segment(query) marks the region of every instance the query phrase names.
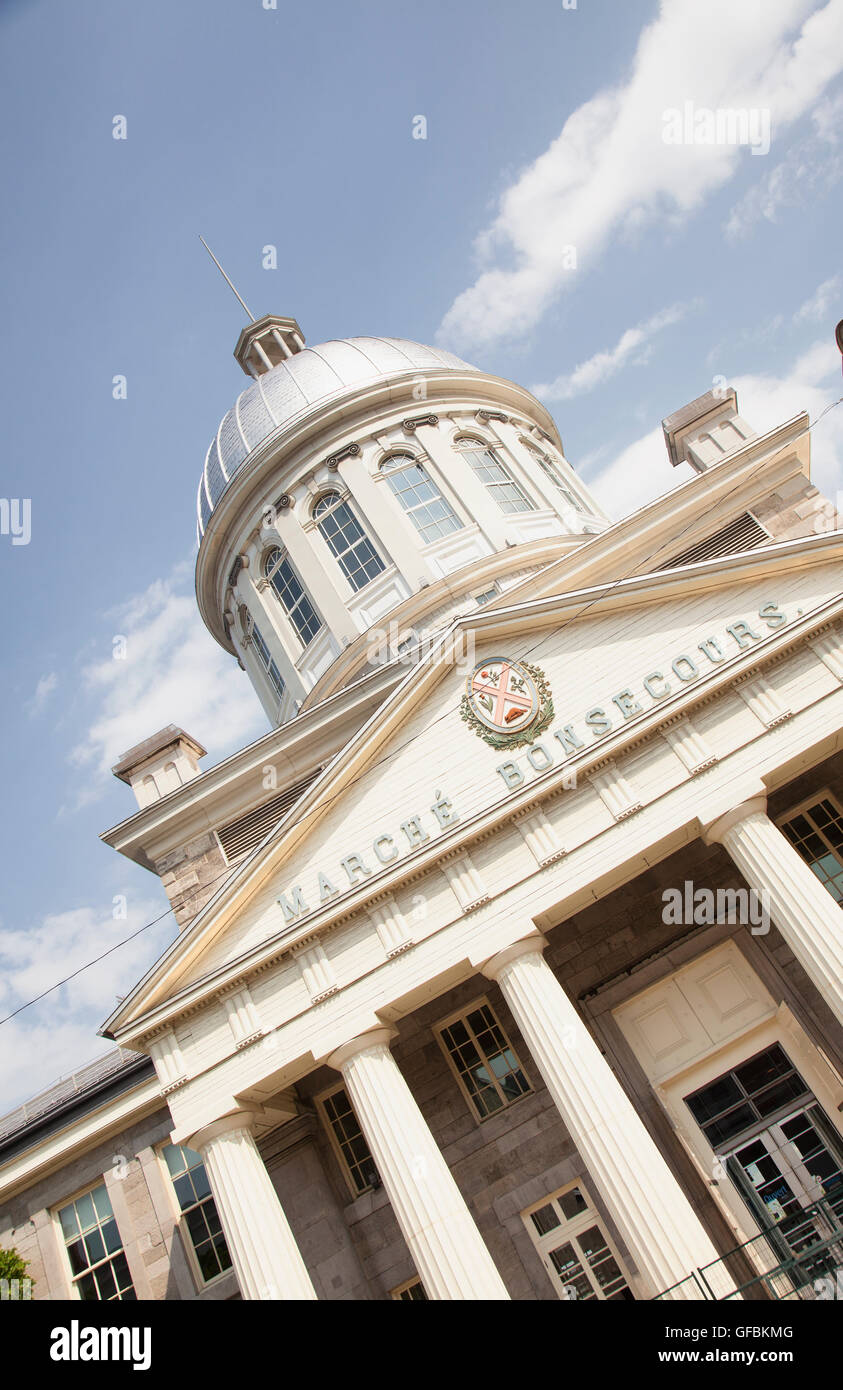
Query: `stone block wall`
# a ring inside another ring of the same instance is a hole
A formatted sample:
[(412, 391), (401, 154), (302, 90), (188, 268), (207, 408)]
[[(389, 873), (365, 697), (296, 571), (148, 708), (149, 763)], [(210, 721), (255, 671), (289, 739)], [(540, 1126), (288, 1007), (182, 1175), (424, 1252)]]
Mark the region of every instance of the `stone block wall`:
[(34, 1279), (33, 1299), (65, 1300), (70, 1297), (71, 1277), (61, 1237), (53, 1218), (58, 1208), (105, 1180), (138, 1299), (143, 1300), (238, 1297), (238, 1289), (234, 1273), (229, 1273), (207, 1288), (200, 1288), (182, 1242), (174, 1191), (156, 1149), (168, 1140), (173, 1125), (169, 1110), (164, 1107), (121, 1133), (108, 1139), (0, 1205), (0, 1248), (14, 1248), (30, 1263), (29, 1276)]

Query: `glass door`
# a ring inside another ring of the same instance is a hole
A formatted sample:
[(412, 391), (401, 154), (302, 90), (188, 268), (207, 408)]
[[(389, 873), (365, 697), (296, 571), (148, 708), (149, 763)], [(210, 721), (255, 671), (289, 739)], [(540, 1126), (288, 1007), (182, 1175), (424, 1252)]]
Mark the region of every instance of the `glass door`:
[(843, 1258), (843, 1142), (781, 1046), (776, 1043), (684, 1099), (750, 1209), (781, 1260), (796, 1258), (810, 1262), (808, 1253), (812, 1247), (831, 1242), (830, 1255), (836, 1260)]
[(558, 1193), (521, 1215), (559, 1298), (566, 1300), (595, 1301), (625, 1301), (634, 1299), (619, 1260), (586, 1197), (579, 1183)]

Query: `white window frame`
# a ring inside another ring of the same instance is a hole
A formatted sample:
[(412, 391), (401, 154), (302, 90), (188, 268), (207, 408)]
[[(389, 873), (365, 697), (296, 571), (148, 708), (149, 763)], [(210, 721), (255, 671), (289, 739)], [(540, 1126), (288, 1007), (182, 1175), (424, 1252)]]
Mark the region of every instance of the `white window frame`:
[[(359, 515), (350, 493), (341, 491), (338, 487), (332, 487), (321, 492), (311, 505), (310, 518), (312, 524), (350, 591), (355, 594), (360, 593), (383, 574), (390, 567), (380, 548)], [(322, 524), (343, 506), (347, 508), (350, 518), (359, 529), (360, 537), (340, 550), (335, 549), (335, 540), (326, 535)], [(361, 542), (366, 543), (380, 567), (373, 576), (366, 576), (364, 567), (355, 555), (356, 548)], [(352, 569), (362, 574), (364, 582), (358, 584), (350, 577), (347, 567), (350, 557), (354, 558)], [(330, 498), (330, 505), (320, 513), (320, 509)]]
[[(357, 1121), (359, 1129), (368, 1148), (368, 1141), (363, 1130), (344, 1081), (340, 1081), (322, 1091), (314, 1098), (319, 1116), (353, 1201), (376, 1190), (380, 1185), (380, 1181), (376, 1184), (369, 1184), (362, 1189), (358, 1188), (326, 1108), (326, 1102), (341, 1091), (345, 1093)], [(369, 1150), (373, 1169), (377, 1173), (377, 1165)]]
[[(480, 475), (478, 466), (469, 459), (465, 460), (473, 476), (503, 516), (518, 516), (542, 510), (530, 490), (518, 479), (510, 457), (503, 457), (505, 451), (499, 443), (483, 439), (477, 435), (466, 435), (459, 433), (452, 439), (451, 446), (456, 454), (479, 453), (488, 454), (492, 463), (498, 467), (505, 476), (501, 479), (489, 480)], [(513, 487), (525, 505), (521, 506), (504, 505), (501, 499), (501, 488)]]
[[(103, 1173), (98, 1180), (89, 1181), (70, 1195), (63, 1198), (50, 1208), (50, 1216), (55, 1238), (61, 1250), (62, 1268), (66, 1279), (67, 1295), (72, 1301), (88, 1302), (92, 1300), (82, 1300), (79, 1290), (78, 1280), (83, 1276), (74, 1274), (70, 1260), (69, 1252), (60, 1217), (60, 1212), (86, 1195), (91, 1194), (101, 1186), (105, 1187), (112, 1209), (113, 1216), (121, 1239), (121, 1250), (128, 1266), (136, 1299), (124, 1301), (141, 1301), (141, 1295), (138, 1291), (138, 1281), (125, 1242), (125, 1238), (116, 1215), (113, 1211), (113, 1202)], [(123, 1302), (122, 1298), (108, 1301)]]
[[(192, 1238), (185, 1219), (186, 1213), (181, 1210), (172, 1176), (164, 1152), (165, 1148), (175, 1143), (171, 1138), (164, 1141), (155, 1148), (155, 1153), (163, 1181), (167, 1189), (169, 1207), (173, 1221), (173, 1229), (178, 1232), (198, 1292), (202, 1292), (234, 1276), (234, 1268), (233, 1263), (226, 1269), (209, 1279), (205, 1279), (198, 1261)], [(188, 1145), (177, 1145), (182, 1149), (191, 1147)]]
[[(838, 796), (827, 787), (816, 791), (785, 812), (776, 816), (775, 823), (778, 829), (784, 834), (783, 825), (797, 816), (809, 813), (812, 807), (822, 800), (827, 800), (832, 803), (838, 816), (843, 820), (843, 807)], [(843, 858), (839, 850), (829, 844), (829, 852), (833, 854), (843, 863)], [(794, 846), (792, 846), (802, 861), (810, 869), (808, 863)], [(815, 831), (821, 838), (825, 839), (823, 831), (815, 827)], [(821, 886), (825, 886), (820, 878), (815, 875)], [(838, 904), (843, 910), (843, 903)], [(829, 894), (835, 902), (833, 895)]]
[[(469, 1110), (478, 1125), (483, 1125), (509, 1110), (520, 1101), (534, 1093), (534, 1086), (528, 1070), (523, 1064), (507, 1033), (495, 1008), (487, 996), (481, 996), (436, 1023), (433, 1030), (444, 1056), (465, 1100)], [(480, 1115), (471, 1093), (464, 1080), (443, 1035), (442, 1031), (461, 1021), (469, 1030), (475, 1045), (492, 1077), (495, 1089), (503, 1102), (501, 1106), (485, 1115)], [(468, 1023), (468, 1016), (480, 1007), (488, 1008), (517, 1064), (518, 1069), (526, 1080), (528, 1089), (520, 1096), (510, 1099), (502, 1094), (500, 1086), (488, 1065), (488, 1057), (481, 1051), (472, 1027)]]
[[(585, 1182), (580, 1176), (534, 1203), (520, 1213), (525, 1227), (559, 1300), (568, 1301), (571, 1297), (564, 1291), (570, 1287), (563, 1284), (550, 1259), (549, 1251), (552, 1246), (577, 1240), (578, 1234), (594, 1225), (598, 1228), (612, 1257), (615, 1261), (626, 1286), (634, 1299), (636, 1295), (633, 1279), (612, 1238)], [(561, 1218), (560, 1224), (544, 1235), (540, 1235), (532, 1219), (533, 1214), (575, 1189), (579, 1189), (586, 1203), (586, 1210), (571, 1218), (566, 1218), (560, 1206), (556, 1212)], [(605, 1298), (596, 1280), (590, 1278), (591, 1268), (586, 1257), (577, 1244), (574, 1248), (579, 1256), (579, 1263), (594, 1292), (594, 1300), (573, 1300), (574, 1301), (610, 1301)]]
[(501, 590), (497, 580), (492, 580), (488, 586), (479, 590), (472, 591), (472, 597), (479, 607), (484, 607), (489, 603), (494, 601), (501, 594)]
[[(307, 585), (302, 577), (287, 548), (283, 544), (277, 543), (267, 547), (261, 558), (261, 577), (266, 579), (267, 584), (286, 619), (295, 638), (304, 651), (324, 631), (325, 622), (314, 601)], [(289, 565), (290, 569), (302, 591), (301, 595), (289, 608), (274, 586), (272, 576), (277, 574), (286, 561)], [(303, 597), (306, 601), (319, 626), (306, 639), (292, 613), (301, 602)], [(279, 557), (270, 566), (270, 558), (276, 551)]]
[(541, 470), (543, 475), (555, 490), (560, 493), (570, 507), (580, 515), (584, 514), (586, 510), (576, 493), (562, 473), (555, 458), (540, 447), (537, 443), (522, 439), (521, 441), (529, 457)]
[[(248, 625), (244, 630), (244, 636), (248, 638), (247, 648), (252, 647), (255, 653), (256, 662), (262, 676), (280, 707), (287, 693), (287, 686), (262, 632), (255, 620), (254, 614), (248, 613)], [(268, 663), (264, 661), (261, 648), (266, 650)]]
[[(385, 482), (400, 514), (404, 518), (418, 544), (423, 548), (436, 544), (466, 528), (466, 522), (443, 489), (442, 485), (430, 467), (430, 460), (406, 448), (399, 447), (389, 450), (378, 463), (375, 478)], [(413, 466), (421, 468), (427, 480), (436, 493), (436, 498), (417, 503), (412, 507), (406, 506), (400, 494), (388, 481), (391, 475), (402, 473)], [(414, 513), (428, 506), (430, 501), (440, 500), (457, 524), (443, 534), (434, 536), (426, 536), (424, 525), (419, 526)], [(392, 460), (405, 460), (400, 467), (390, 468)]]

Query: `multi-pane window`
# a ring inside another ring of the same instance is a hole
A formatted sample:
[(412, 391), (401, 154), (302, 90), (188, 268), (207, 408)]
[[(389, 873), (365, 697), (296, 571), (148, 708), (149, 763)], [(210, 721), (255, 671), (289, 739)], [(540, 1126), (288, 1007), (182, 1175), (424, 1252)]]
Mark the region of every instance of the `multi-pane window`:
[(136, 1300), (136, 1296), (119, 1232), (104, 1182), (90, 1192), (61, 1208), (58, 1214), (67, 1251), (74, 1287), (79, 1298), (86, 1301)]
[(475, 474), (494, 498), (501, 510), (507, 514), (527, 512), (535, 509), (534, 505), (490, 446), (479, 440), (469, 439), (460, 439), (455, 442), (456, 449), (466, 458)]
[(307, 645), (320, 630), (322, 623), (287, 554), (278, 547), (271, 549), (264, 563), (264, 573), (291, 620), (303, 644)]
[(416, 528), (425, 544), (438, 540), (462, 528), (462, 523), (454, 512), (422, 465), (411, 454), (393, 454), (380, 465), (380, 471), (386, 475), (390, 488)]
[(585, 1301), (630, 1301), (633, 1297), (618, 1257), (587, 1199), (582, 1186), (578, 1184), (551, 1196), (538, 1206), (521, 1215), (559, 1299)]
[(686, 1104), (715, 1151), (746, 1130), (758, 1126), (758, 1122), (768, 1118), (782, 1108), (810, 1095), (809, 1089), (780, 1046), (775, 1044), (685, 1098)]
[(554, 486), (562, 495), (567, 504), (577, 510), (582, 510), (581, 505), (567, 485), (555, 464), (547, 455), (533, 445), (524, 442), (531, 456)]
[(354, 590), (360, 590), (385, 569), (385, 565), (366, 534), (348, 502), (342, 499), (338, 493), (333, 492), (322, 496), (314, 507), (313, 516), (318, 524), (319, 530)]
[(280, 699), (284, 696), (286, 687), (282, 676), (256, 623), (250, 619), (249, 630), (255, 652), (275, 691)]
[(362, 1194), (378, 1184), (379, 1180), (375, 1164), (346, 1091), (342, 1086), (321, 1099), (322, 1104), (337, 1150), (356, 1194)]
[(422, 1284), (418, 1278), (414, 1278), (399, 1286), (391, 1291), (391, 1298), (395, 1301), (427, 1301), (427, 1295)]
[(184, 1146), (168, 1144), (163, 1151), (181, 1212), (183, 1225), (186, 1229), (203, 1279), (206, 1283), (231, 1267), (231, 1260), (202, 1158), (198, 1153)]
[(782, 822), (780, 828), (800, 855), (838, 903), (843, 903), (843, 813), (827, 796)]
[(478, 1117), (484, 1119), (532, 1090), (517, 1058), (488, 1003), (481, 1003), (461, 1017), (440, 1028), (439, 1035), (459, 1081)]

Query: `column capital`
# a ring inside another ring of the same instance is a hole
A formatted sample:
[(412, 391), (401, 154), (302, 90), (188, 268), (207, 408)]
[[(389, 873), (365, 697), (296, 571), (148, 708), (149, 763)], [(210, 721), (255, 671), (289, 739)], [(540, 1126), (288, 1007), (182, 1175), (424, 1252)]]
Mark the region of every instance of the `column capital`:
[(361, 1034), (336, 1048), (326, 1060), (328, 1065), (339, 1071), (354, 1057), (371, 1049), (383, 1047), (389, 1048), (390, 1044), (397, 1035), (397, 1029), (385, 1026)]
[(767, 799), (765, 795), (758, 795), (748, 799), (718, 817), (703, 827), (702, 837), (705, 843), (710, 844), (722, 842), (724, 836), (735, 826), (752, 816), (760, 813), (766, 815), (767, 805)]
[(180, 1138), (178, 1142), (184, 1143), (200, 1152), (202, 1147), (216, 1139), (228, 1134), (239, 1131), (247, 1131), (252, 1135), (256, 1117), (253, 1111), (246, 1110), (237, 1110), (207, 1124), (190, 1136), (189, 1140)]
[(547, 940), (541, 933), (534, 931), (525, 937), (498, 952), (487, 961), (482, 967), (482, 973), (492, 980), (496, 980), (500, 972), (513, 961), (526, 955), (533, 954), (541, 955), (548, 944)]

